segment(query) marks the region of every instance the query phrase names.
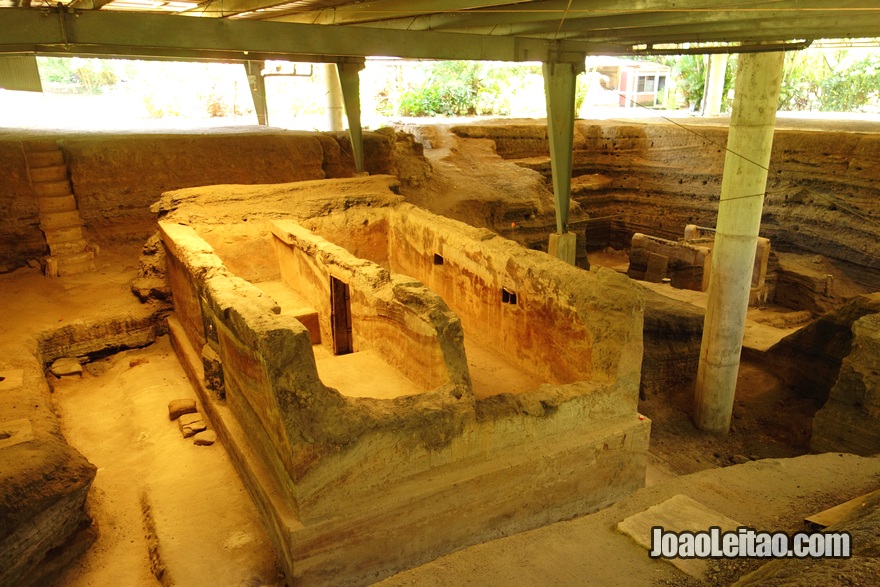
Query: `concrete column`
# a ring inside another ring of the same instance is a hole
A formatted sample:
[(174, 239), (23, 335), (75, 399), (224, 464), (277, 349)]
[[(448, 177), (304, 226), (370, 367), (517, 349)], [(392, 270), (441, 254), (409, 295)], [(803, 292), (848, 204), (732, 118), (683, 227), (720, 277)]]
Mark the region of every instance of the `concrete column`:
[(584, 61), (578, 63), (543, 63), (543, 70), (547, 111), (547, 128), (551, 159), (551, 166), (557, 225), (557, 233), (551, 236), (549, 248), (551, 253), (570, 263), (574, 263), (572, 239), (574, 234), (568, 232), (568, 222), (570, 203), (575, 105), (575, 87), (577, 75), (585, 70)]
[(728, 58), (727, 54), (722, 53), (710, 55), (709, 60), (704, 102), (704, 115), (709, 116), (718, 116), (721, 112), (722, 101), (724, 94), (724, 87), (725, 75)]
[(333, 132), (344, 131), (343, 118), (343, 96), (342, 89), (336, 68), (336, 64), (332, 63), (328, 63), (324, 65), (324, 75), (327, 94), (327, 113), (328, 129)]
[(352, 148), (357, 173), (364, 173), (364, 159), (361, 120), (359, 82), (359, 73), (364, 67), (364, 61), (357, 62), (342, 62), (335, 65), (337, 70), (342, 92)]
[(268, 109), (265, 84), (265, 79), (262, 74), (265, 62), (261, 61), (247, 61), (244, 65), (259, 125), (268, 125)]
[(713, 252), (713, 256), (695, 397), (694, 423), (700, 429), (721, 434), (728, 433), (733, 405), (761, 217), (767, 174), (771, 151), (784, 56), (781, 52), (740, 55), (737, 73), (735, 99), (729, 132)]

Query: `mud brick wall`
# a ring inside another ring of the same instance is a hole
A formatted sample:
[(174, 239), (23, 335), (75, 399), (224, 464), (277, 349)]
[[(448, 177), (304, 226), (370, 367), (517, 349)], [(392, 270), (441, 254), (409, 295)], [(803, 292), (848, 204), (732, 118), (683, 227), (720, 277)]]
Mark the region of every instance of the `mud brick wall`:
[(48, 247), (39, 227), (40, 223), (36, 197), (29, 180), (27, 163), (21, 141), (0, 141), (0, 273), (4, 273), (24, 265), (28, 259), (35, 258), (48, 254)]
[[(671, 239), (679, 238), (687, 224), (715, 226), (727, 138), (726, 126), (692, 125), (689, 130), (672, 124), (578, 121), (574, 133), (574, 177), (597, 174), (603, 181), (580, 190), (576, 179), (572, 196), (591, 217), (608, 219), (611, 232), (608, 243), (618, 249), (628, 247), (635, 232)], [(880, 133), (785, 129), (779, 127), (775, 133), (762, 220), (761, 235), (772, 240), (774, 250), (825, 255), (838, 263), (855, 282), (871, 290), (880, 290), (880, 246), (876, 238), (877, 224), (843, 209), (852, 206), (871, 219), (880, 216)], [(459, 126), (453, 129), (461, 137), (493, 139), (499, 155), (550, 176), (550, 166), (545, 124)], [(592, 247), (598, 244), (587, 237)]]
[[(419, 279), (439, 294), (460, 317), (466, 332), (499, 350), (511, 360), (532, 371), (542, 380), (556, 384), (580, 381), (617, 381), (623, 396), (630, 389), (635, 400), (641, 354), (641, 299), (638, 291), (624, 276), (605, 270), (587, 272), (561, 264), (541, 253), (527, 250), (486, 230), (468, 227), (455, 221), (439, 218), (412, 206), (402, 205), (392, 213), (390, 247), (392, 269)], [(443, 264), (435, 264), (435, 254), (443, 258)]]
[(705, 291), (708, 287), (708, 283), (711, 270), (711, 250), (706, 247), (700, 247), (636, 233), (633, 237), (630, 254), (630, 264), (627, 273), (631, 278), (658, 282), (660, 279), (647, 279), (649, 268), (650, 254), (662, 255), (668, 259), (666, 274), (658, 277), (669, 277), (673, 287), (698, 291)]
[(469, 375), (460, 368), (464, 365), (463, 339), (458, 319), (450, 313), (441, 299), (422, 284), (405, 277), (391, 274), (373, 262), (355, 257), (342, 248), (317, 236), (295, 223), (278, 221), (273, 226), (283, 281), (318, 310), (322, 340), (332, 341), (330, 318), (330, 278), (334, 277), (349, 285), (351, 298), (352, 329), (355, 351), (373, 349), (420, 387), (416, 392), (433, 389), (453, 379), (459, 382), (467, 381)]

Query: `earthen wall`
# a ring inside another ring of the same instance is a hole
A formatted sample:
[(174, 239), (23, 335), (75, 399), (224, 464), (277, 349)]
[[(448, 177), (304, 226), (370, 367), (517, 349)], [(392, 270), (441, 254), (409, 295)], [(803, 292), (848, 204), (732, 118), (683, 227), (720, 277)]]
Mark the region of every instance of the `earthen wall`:
[(616, 381), (624, 395), (638, 387), (637, 367), (641, 360), (641, 321), (628, 318), (639, 314), (640, 301), (624, 277), (605, 270), (588, 272), (558, 264), (539, 252), (529, 251), (486, 230), (471, 228), (454, 221), (438, 217), (411, 205), (401, 205), (392, 213), (389, 246), (392, 270), (418, 278), (439, 294), (461, 318), (466, 334), (480, 340), (545, 381), (556, 384), (580, 381)]
[[(596, 228), (608, 235), (600, 242), (588, 234), (587, 241), (593, 247), (628, 248), (633, 235), (638, 232), (668, 239), (678, 239), (687, 224), (715, 226), (728, 131), (723, 125), (640, 123), (578, 121), (574, 134), (574, 177), (594, 175), (602, 181), (591, 181), (582, 186), (575, 180), (572, 196), (591, 217), (603, 220), (587, 224), (587, 229)], [(857, 283), (872, 291), (880, 289), (880, 250), (876, 243), (876, 224), (869, 219), (878, 217), (880, 206), (880, 133), (777, 128), (774, 138), (760, 234), (772, 241), (774, 250), (818, 254), (831, 258)], [(545, 124), (462, 125), (453, 129), (461, 137), (494, 139), (498, 155), (550, 176), (549, 154)]]
[(330, 278), (338, 279), (349, 286), (354, 351), (373, 349), (420, 387), (412, 393), (433, 389), (453, 379), (465, 383), (468, 377), (464, 364), (463, 342), (456, 334), (457, 328), (447, 332), (444, 327), (451, 315), (442, 300), (420, 283), (389, 272), (371, 261), (359, 259), (341, 247), (326, 241), (293, 222), (277, 221), (272, 224), (283, 281), (318, 310), (322, 340), (332, 341)]

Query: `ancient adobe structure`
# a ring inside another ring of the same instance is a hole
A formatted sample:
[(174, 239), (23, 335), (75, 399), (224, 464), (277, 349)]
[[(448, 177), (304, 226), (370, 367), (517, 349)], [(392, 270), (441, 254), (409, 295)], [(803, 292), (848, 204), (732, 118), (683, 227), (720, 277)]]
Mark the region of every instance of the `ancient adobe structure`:
[[(583, 271), (479, 229), (436, 216), (400, 201), (389, 189), (388, 178), (376, 178), (249, 188), (197, 188), (167, 194), (160, 204), (160, 231), (166, 247), (175, 313), (169, 324), (178, 352), (202, 390), (203, 401), (220, 427), (272, 530), (287, 571), (298, 584), (361, 583), (431, 559), (449, 550), (595, 510), (642, 486), (650, 422), (637, 414), (641, 335), (641, 296), (626, 278), (609, 270)], [(381, 378), (368, 398), (351, 397), (322, 383), (312, 347), (315, 339), (339, 354), (371, 350), (412, 382), (396, 398), (382, 399)], [(502, 385), (475, 395), (465, 354), (464, 337), (478, 342), (532, 375), (542, 385), (515, 395)], [(221, 400), (207, 391), (216, 377), (205, 377), (200, 356), (217, 355), (224, 385)], [(280, 306), (259, 287), (265, 282), (284, 285), (275, 298), (293, 303)], [(239, 222), (246, 222), (251, 237), (223, 242)], [(199, 235), (201, 222), (211, 226), (217, 238), (217, 250)], [(237, 251), (233, 265), (257, 284), (236, 275), (222, 260), (226, 251)], [(430, 519), (432, 531), (414, 542), (410, 530)], [(380, 552), (373, 547), (378, 535), (386, 545)], [(234, 219), (229, 230), (217, 222)]]
[[(61, 436), (43, 369), (55, 359), (144, 345), (170, 330), (217, 426), (221, 429), (293, 575), (319, 583), (344, 554), (352, 582), (364, 571), (386, 574), (463, 545), (596, 509), (640, 485), (649, 424), (637, 416), (637, 389), (669, 389), (693, 379), (703, 319), (698, 310), (644, 291), (610, 270), (576, 270), (496, 236), (496, 232), (532, 248), (544, 247), (553, 222), (540, 193), (508, 205), (504, 198), (463, 204), (449, 212), (480, 228), (437, 217), (401, 201), (393, 192), (438, 208), (420, 193), (432, 169), (410, 138), (389, 131), (367, 134), (367, 170), (399, 176), (338, 180), (354, 173), (343, 138), (329, 134), (265, 133), (246, 135), (59, 137), (86, 238), (106, 249), (146, 241), (154, 232), (133, 287), (142, 302), (111, 315), (85, 311), (62, 324), (16, 324), (2, 339), (6, 363), (0, 366), (0, 407), (11, 438), (0, 439), (3, 487), (0, 559), (4, 582), (39, 581), (85, 548), (93, 538), (84, 503), (95, 470)], [(689, 223), (712, 226), (723, 156), (684, 130), (661, 125), (580, 123), (576, 132), (575, 222), (582, 265), (592, 249), (627, 246), (636, 231), (672, 239)], [(779, 130), (775, 147), (763, 232), (783, 254), (819, 256), (864, 293), (878, 289), (876, 227), (821, 198), (826, 192), (874, 216), (878, 165), (878, 134)], [(873, 416), (873, 404), (861, 389), (870, 389), (875, 323), (856, 319), (880, 311), (876, 296), (827, 295), (825, 269), (811, 273), (780, 256), (775, 273), (792, 306), (829, 315), (765, 353), (788, 383), (823, 401), (833, 390), (821, 443), (841, 439), (867, 453), (877, 433), (856, 423)], [(352, 398), (322, 383), (312, 343), (334, 347), (331, 277), (349, 286), (352, 350), (375, 352), (413, 383), (412, 392), (386, 399)], [(0, 142), (4, 164), (0, 264), (9, 271), (48, 254), (24, 143), (19, 136)], [(489, 144), (495, 169), (549, 173), (543, 125), (458, 127), (456, 141)], [(375, 559), (364, 547), (356, 504), (368, 501), (392, 524), (424, 524), (414, 497), (436, 500), (432, 516), (444, 517), (448, 531), (421, 545), (400, 544), (401, 558)], [(479, 338), (542, 384), (517, 395), (479, 387), (464, 361), (463, 338)], [(163, 191), (217, 183), (270, 184), (300, 182), (268, 187), (214, 187), (170, 192), (150, 211)], [(497, 506), (473, 497), (500, 487), (509, 491)], [(522, 493), (507, 476), (524, 474), (536, 482)], [(724, 128), (700, 129), (723, 144)], [(472, 524), (452, 523), (468, 507)], [(170, 290), (175, 316), (166, 321)], [(492, 520), (516, 510), (503, 524)], [(517, 461), (509, 472), (498, 464)], [(338, 546), (323, 551), (325, 539)]]

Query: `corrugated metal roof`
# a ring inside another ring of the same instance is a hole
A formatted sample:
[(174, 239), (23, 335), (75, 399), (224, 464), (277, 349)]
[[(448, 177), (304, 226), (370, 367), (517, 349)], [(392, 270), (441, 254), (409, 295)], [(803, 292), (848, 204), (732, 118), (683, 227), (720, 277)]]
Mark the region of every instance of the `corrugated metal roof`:
[(37, 64), (35, 56), (0, 56), (0, 87), (9, 90), (38, 92), (42, 92), (42, 87)]

